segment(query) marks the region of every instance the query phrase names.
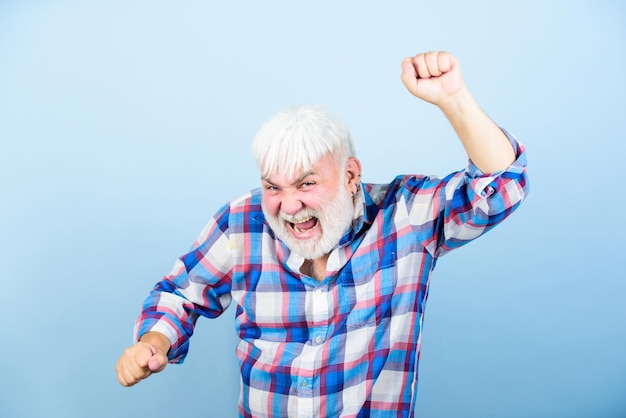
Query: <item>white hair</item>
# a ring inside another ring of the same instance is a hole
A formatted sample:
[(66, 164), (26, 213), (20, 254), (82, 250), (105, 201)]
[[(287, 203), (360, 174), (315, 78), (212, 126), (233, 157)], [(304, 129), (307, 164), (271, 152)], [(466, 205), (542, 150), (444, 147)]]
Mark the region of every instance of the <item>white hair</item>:
[(266, 178), (275, 173), (291, 176), (296, 175), (300, 171), (306, 170), (325, 156), (330, 153), (334, 156), (338, 164), (343, 164), (350, 157), (356, 156), (351, 134), (345, 124), (323, 106), (317, 105), (307, 105), (291, 107), (277, 114), (262, 126), (256, 135), (252, 145), (253, 153), (262, 176)]

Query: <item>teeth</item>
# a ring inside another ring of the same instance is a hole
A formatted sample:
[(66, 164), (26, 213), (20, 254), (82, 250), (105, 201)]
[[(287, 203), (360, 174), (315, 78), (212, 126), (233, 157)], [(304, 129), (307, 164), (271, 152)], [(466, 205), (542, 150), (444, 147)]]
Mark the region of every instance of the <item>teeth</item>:
[(308, 216), (308, 217), (300, 219), (298, 219), (291, 222), (294, 224), (296, 224), (305, 222), (310, 220), (313, 219), (313, 216)]
[(295, 220), (291, 222), (290, 223), (293, 229), (298, 232), (306, 232), (307, 230), (300, 229), (297, 225), (298, 224), (306, 222), (314, 218), (313, 216), (309, 216), (307, 217)]

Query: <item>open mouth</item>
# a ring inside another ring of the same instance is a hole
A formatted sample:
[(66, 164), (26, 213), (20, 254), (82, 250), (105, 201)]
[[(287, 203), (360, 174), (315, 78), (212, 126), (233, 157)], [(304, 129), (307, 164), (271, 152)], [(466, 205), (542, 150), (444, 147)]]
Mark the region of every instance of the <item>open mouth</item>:
[(295, 232), (300, 233), (307, 233), (312, 231), (318, 224), (318, 219), (315, 217), (309, 217), (304, 219), (297, 222), (288, 222), (291, 227)]

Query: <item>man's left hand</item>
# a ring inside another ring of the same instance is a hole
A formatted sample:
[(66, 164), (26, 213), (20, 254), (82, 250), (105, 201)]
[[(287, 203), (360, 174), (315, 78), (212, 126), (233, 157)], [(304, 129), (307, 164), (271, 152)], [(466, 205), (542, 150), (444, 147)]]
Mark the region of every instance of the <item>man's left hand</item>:
[(402, 73), (401, 78), (408, 91), (415, 96), (423, 100), (441, 107), (442, 104), (464, 88), (460, 66), (455, 57), (446, 52), (429, 52), (425, 53), (421, 53), (413, 57), (405, 58), (402, 63)]

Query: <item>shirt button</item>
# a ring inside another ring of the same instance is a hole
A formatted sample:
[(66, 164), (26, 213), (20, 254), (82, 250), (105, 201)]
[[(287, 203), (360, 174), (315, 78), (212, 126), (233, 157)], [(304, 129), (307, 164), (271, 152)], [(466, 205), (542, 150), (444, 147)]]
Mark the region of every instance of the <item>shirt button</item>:
[(317, 336), (315, 339), (315, 343), (320, 344), (323, 340), (321, 336)]
[(305, 380), (304, 379), (301, 383), (301, 387), (307, 387), (307, 381)]
[(323, 289), (320, 288), (316, 289), (316, 294), (320, 295), (321, 293), (322, 295), (322, 290)]

